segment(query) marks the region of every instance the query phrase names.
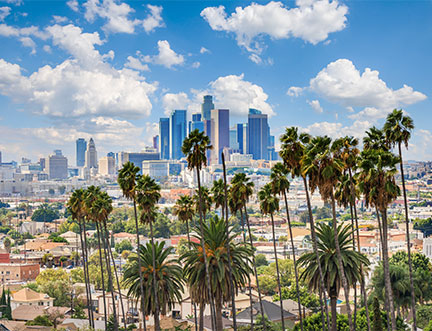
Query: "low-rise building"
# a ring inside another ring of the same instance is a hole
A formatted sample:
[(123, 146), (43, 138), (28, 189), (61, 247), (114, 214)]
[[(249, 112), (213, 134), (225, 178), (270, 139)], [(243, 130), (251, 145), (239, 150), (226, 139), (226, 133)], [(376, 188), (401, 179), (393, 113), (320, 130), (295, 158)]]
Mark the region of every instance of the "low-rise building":
[(40, 270), (39, 264), (27, 264), (5, 263), (0, 263), (0, 278), (3, 283), (7, 282), (11, 282), (34, 281), (39, 274)]
[(28, 288), (24, 288), (11, 294), (11, 308), (13, 312), (17, 307), (25, 305), (29, 306), (52, 307), (53, 305), (54, 299), (43, 293), (39, 293)]

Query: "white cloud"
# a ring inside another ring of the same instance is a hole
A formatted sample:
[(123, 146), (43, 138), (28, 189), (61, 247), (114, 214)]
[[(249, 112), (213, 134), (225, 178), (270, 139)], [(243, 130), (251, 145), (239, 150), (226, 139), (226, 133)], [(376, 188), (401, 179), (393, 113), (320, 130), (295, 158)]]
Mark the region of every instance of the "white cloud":
[(348, 135), (357, 137), (358, 138), (362, 138), (364, 135), (366, 130), (370, 128), (372, 124), (371, 122), (356, 120), (351, 125), (345, 126), (341, 123), (337, 122), (320, 122), (314, 123), (304, 128), (303, 131), (309, 133), (313, 135), (326, 135), (335, 138)]
[(5, 18), (10, 14), (11, 8), (6, 6), (2, 7), (0, 7), (0, 21), (4, 21)]
[(206, 49), (208, 48), (202, 47), (201, 46), (200, 53), (200, 54), (211, 53), (210, 50)]
[(182, 92), (180, 93), (166, 93), (162, 98), (162, 103), (165, 110), (165, 115), (169, 115), (173, 110), (180, 109), (186, 109), (190, 106), (189, 105), (191, 102), (188, 97), (186, 93)]
[(19, 6), (24, 2), (21, 0), (1, 0), (9, 4), (13, 4), (14, 5)]
[(303, 88), (299, 87), (291, 86), (293, 87), (290, 87), (287, 91), (287, 95), (295, 97), (298, 97), (303, 92)]
[(183, 55), (179, 54), (172, 50), (168, 41), (164, 40), (159, 40), (157, 44), (158, 44), (158, 49), (159, 53), (157, 55), (151, 56), (148, 55), (143, 57), (144, 61), (147, 62), (156, 64), (164, 66), (168, 68), (172, 68), (173, 66), (180, 65), (184, 65), (184, 59)]
[(248, 58), (253, 62), (257, 64), (261, 64), (262, 62), (262, 60), (260, 56), (254, 53), (252, 54), (250, 54)]
[(128, 56), (127, 59), (127, 61), (124, 66), (129, 68), (141, 71), (149, 71), (149, 68), (147, 64), (143, 64), (140, 60), (139, 58), (131, 57), (133, 56)]
[(52, 51), (51, 47), (48, 45), (44, 45), (43, 48), (44, 51), (48, 53), (51, 53)]
[(377, 120), (385, 118), (390, 110), (391, 109), (385, 110), (379, 109), (372, 107), (366, 107), (361, 111), (357, 113), (349, 115), (347, 116), (351, 119), (356, 120), (361, 120), (361, 119), (370, 121), (371, 122), (375, 123)]
[(54, 23), (64, 23), (69, 21), (70, 20), (66, 17), (62, 16), (53, 15), (53, 19)]
[(74, 12), (78, 12), (79, 10), (79, 4), (77, 0), (70, 0), (66, 3), (70, 8), (70, 9), (74, 11)]
[(199, 64), (201, 63), (197, 61), (191, 64), (192, 68), (196, 68), (195, 69), (199, 68), (201, 64)]
[(146, 122), (145, 129), (145, 137), (146, 137), (145, 141), (147, 146), (152, 146), (153, 144), (153, 137), (159, 134), (159, 123), (153, 122)]
[(21, 37), (20, 40), (23, 46), (26, 47), (30, 48), (32, 49), (31, 54), (35, 54), (36, 52), (36, 45), (34, 41), (29, 37)]
[(261, 42), (256, 40), (261, 36), (267, 35), (274, 39), (300, 38), (313, 44), (316, 44), (327, 39), (329, 33), (336, 32), (344, 29), (346, 25), (346, 15), (348, 11), (346, 6), (335, 1), (323, 0), (296, 0), (297, 7), (288, 9), (282, 2), (271, 1), (265, 5), (254, 3), (246, 7), (237, 7), (231, 15), (227, 15), (224, 6), (214, 7), (207, 7), (201, 12), (201, 16), (207, 21), (212, 29), (216, 31), (220, 31), (231, 32), (235, 34), (238, 45), (244, 47), (249, 51), (260, 54), (264, 47)]
[(32, 54), (36, 54), (36, 44), (31, 37), (36, 37), (45, 41), (48, 37), (47, 33), (43, 31), (40, 31), (38, 27), (34, 26), (27, 27), (23, 28), (18, 28), (2, 23), (0, 26), (0, 36), (17, 38), (21, 43), (24, 47), (28, 47), (32, 49)]
[(162, 6), (156, 6), (148, 4), (147, 7), (150, 11), (149, 15), (145, 18), (142, 22), (143, 27), (146, 32), (149, 33), (153, 31), (157, 28), (160, 27), (164, 27), (165, 25), (161, 16), (161, 15), (163, 8)]
[(310, 89), (319, 95), (329, 100), (340, 104), (346, 107), (372, 107), (380, 109), (388, 109), (412, 104), (426, 99), (426, 95), (420, 92), (414, 91), (412, 87), (405, 85), (401, 88), (396, 90), (389, 88), (385, 82), (379, 78), (379, 72), (368, 68), (362, 73), (358, 70), (350, 60), (344, 59), (339, 59), (320, 71), (315, 78), (311, 79), (310, 84)]
[(323, 109), (320, 104), (319, 100), (314, 100), (310, 101), (308, 100), (307, 102), (316, 113), (323, 113)]

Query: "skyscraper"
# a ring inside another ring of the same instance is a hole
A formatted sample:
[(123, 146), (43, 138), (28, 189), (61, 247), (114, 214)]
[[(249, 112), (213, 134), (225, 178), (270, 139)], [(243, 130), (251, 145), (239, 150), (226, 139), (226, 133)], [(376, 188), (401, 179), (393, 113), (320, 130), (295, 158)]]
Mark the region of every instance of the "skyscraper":
[(269, 132), (268, 119), (266, 114), (262, 114), (261, 111), (254, 109), (249, 109), (248, 120), (248, 154), (252, 154), (254, 160), (267, 160), (268, 156)]
[(104, 176), (113, 175), (115, 172), (115, 159), (111, 156), (107, 156), (100, 159), (99, 160), (99, 165), (98, 172), (99, 174)]
[(210, 164), (221, 164), (221, 155), (225, 147), (229, 148), (230, 144), (229, 135), (229, 109), (212, 109), (211, 112), (211, 143), (213, 147), (211, 151)]
[(201, 132), (204, 132), (204, 122), (200, 119), (202, 119), (202, 114), (200, 113), (195, 113), (197, 114), (192, 114), (192, 121), (189, 121), (189, 133), (197, 129)]
[(184, 156), (181, 150), (183, 141), (186, 137), (186, 110), (175, 110), (171, 113), (170, 120), (170, 155), (171, 159), (179, 159)]
[(68, 162), (66, 157), (60, 154), (56, 150), (55, 154), (50, 155), (47, 159), (46, 165), (49, 178), (50, 179), (67, 179), (68, 175)]
[(169, 159), (170, 157), (170, 122), (169, 118), (160, 118), (159, 125), (159, 148), (160, 158), (163, 159)]
[(202, 110), (202, 120), (210, 120), (211, 118), (211, 110), (214, 109), (213, 98), (211, 95), (205, 95), (203, 99), (203, 103), (201, 108)]
[(85, 164), (85, 154), (87, 146), (87, 142), (82, 138), (80, 138), (76, 140), (76, 166), (81, 167), (83, 167)]
[(238, 151), (239, 149), (239, 144), (237, 138), (237, 128), (238, 127), (234, 126), (230, 128), (229, 135), (229, 145), (230, 149), (234, 151)]
[(155, 135), (154, 137), (153, 135), (153, 148), (156, 148), (154, 149), (159, 150), (159, 135)]
[(239, 123), (241, 124), (237, 124), (237, 140), (239, 148), (240, 153), (243, 154), (247, 154), (248, 152), (248, 127), (247, 123)]
[(95, 145), (93, 138), (90, 138), (89, 142), (87, 145), (87, 147), (85, 155), (85, 167), (89, 169), (92, 168), (97, 168), (98, 164), (97, 155), (97, 153)]

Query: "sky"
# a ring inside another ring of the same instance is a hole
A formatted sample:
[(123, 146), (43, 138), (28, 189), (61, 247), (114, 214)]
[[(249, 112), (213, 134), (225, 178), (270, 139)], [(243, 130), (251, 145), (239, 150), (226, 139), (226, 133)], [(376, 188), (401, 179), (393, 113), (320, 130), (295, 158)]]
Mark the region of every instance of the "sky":
[(431, 104), (432, 1), (331, 1), (327, 0), (267, 1), (134, 1), (106, 0), (70, 1), (0, 0), (0, 148), (4, 162), (29, 158), (35, 161), (52, 153), (53, 149), (61, 149), (71, 165), (75, 164), (75, 139), (93, 137), (100, 157), (111, 151), (138, 151), (151, 144), (153, 136), (157, 134), (159, 118), (166, 116), (174, 109), (188, 109), (189, 115), (200, 110), (203, 94), (214, 95), (216, 108), (230, 108), (231, 125), (247, 121), (248, 108), (257, 108), (268, 114), (272, 133), (278, 138), (287, 126), (297, 126), (307, 133), (334, 137), (352, 135), (361, 138), (370, 126), (382, 126), (387, 114), (394, 108), (400, 108), (413, 118), (415, 127), (405, 159), (432, 160), (432, 127)]

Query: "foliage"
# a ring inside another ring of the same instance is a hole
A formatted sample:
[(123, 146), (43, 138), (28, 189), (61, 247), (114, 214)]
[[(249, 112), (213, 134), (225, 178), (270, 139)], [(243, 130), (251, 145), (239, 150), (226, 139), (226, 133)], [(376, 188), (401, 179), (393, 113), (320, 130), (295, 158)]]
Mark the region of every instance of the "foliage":
[(3, 288), (1, 297), (0, 298), (0, 309), (1, 317), (5, 319), (11, 320), (12, 318), (12, 313), (10, 301), (11, 300), (10, 295), (10, 291)]
[(32, 326), (52, 326), (54, 325), (52, 321), (49, 319), (48, 315), (43, 314), (45, 315), (40, 315), (34, 318), (34, 320), (26, 322), (25, 325)]
[(33, 220), (31, 221), (42, 222), (51, 222), (54, 220), (58, 219), (60, 216), (59, 212), (46, 204), (42, 204), (39, 208), (35, 210), (31, 218)]
[(417, 324), (418, 327), (423, 329), (427, 327), (430, 321), (432, 321), (432, 306), (430, 305), (421, 305), (416, 308)]
[(70, 294), (72, 289), (68, 273), (62, 267), (57, 269), (47, 269), (43, 271), (38, 275), (36, 279), (36, 283), (40, 292), (45, 293), (50, 297), (54, 298), (54, 306), (66, 306), (70, 305)]
[(49, 235), (48, 239), (52, 240), (53, 242), (60, 243), (65, 243), (69, 244), (67, 240), (59, 235), (59, 233), (54, 232)]
[[(301, 305), (312, 310), (313, 312), (317, 312), (320, 308), (319, 301), (319, 297), (313, 293), (308, 290), (306, 286), (300, 286), (299, 288)], [(297, 291), (295, 286), (288, 287), (282, 287), (282, 300), (290, 299), (294, 301), (298, 301), (297, 295)], [(274, 302), (279, 300), (279, 295), (275, 295), (273, 298)]]
[(131, 251), (133, 248), (133, 247), (130, 241), (126, 239), (124, 241), (123, 239), (120, 243), (116, 243), (115, 246), (115, 251), (120, 254), (125, 250), (127, 250)]
[(85, 313), (82, 305), (75, 305), (74, 307), (74, 311), (71, 317), (77, 319), (86, 319), (86, 315)]
[(0, 208), (9, 208), (10, 206), (8, 203), (2, 202), (0, 199)]
[(256, 267), (264, 266), (268, 266), (269, 263), (268, 262), (265, 255), (263, 254), (257, 254), (255, 257), (255, 261)]

